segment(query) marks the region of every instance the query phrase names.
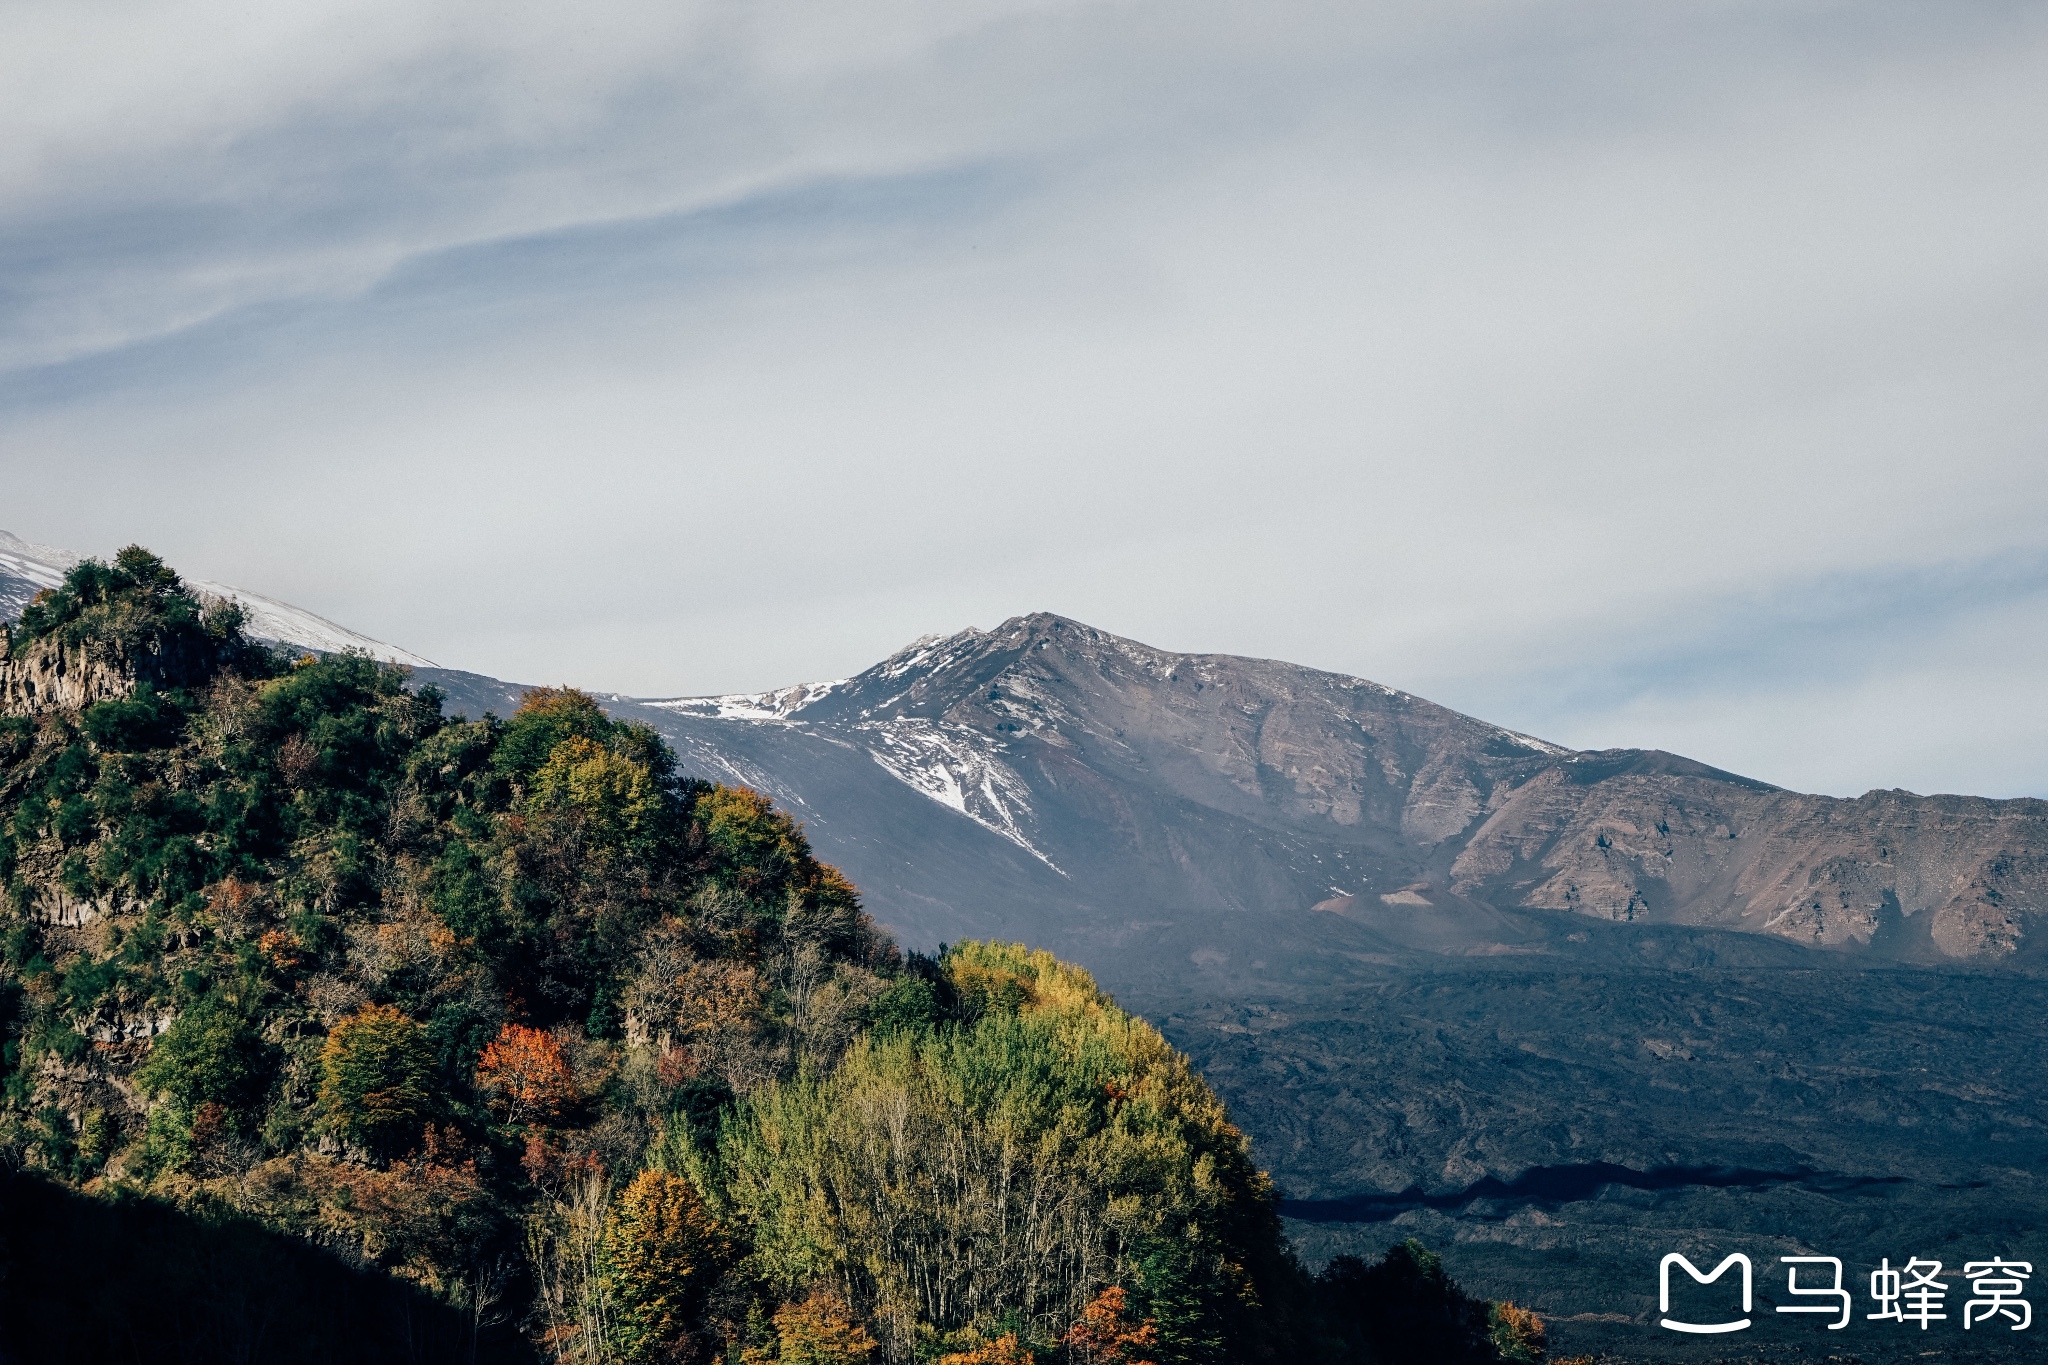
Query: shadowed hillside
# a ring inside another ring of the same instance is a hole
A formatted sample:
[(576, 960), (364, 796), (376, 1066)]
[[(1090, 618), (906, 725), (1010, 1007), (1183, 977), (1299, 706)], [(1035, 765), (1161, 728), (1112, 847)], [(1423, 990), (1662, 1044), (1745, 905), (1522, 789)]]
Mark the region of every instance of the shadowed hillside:
[(187, 1212), (163, 1202), (134, 1198), (113, 1202), (81, 1195), (46, 1180), (17, 1175), (0, 1178), (0, 1285), (6, 1325), (0, 1360), (43, 1365), (211, 1365), (225, 1361), (274, 1362), (278, 1365), (364, 1365), (424, 1361), (528, 1362), (537, 1359), (502, 1321), (481, 1321), (403, 1281), (348, 1265), (330, 1254), (218, 1208)]

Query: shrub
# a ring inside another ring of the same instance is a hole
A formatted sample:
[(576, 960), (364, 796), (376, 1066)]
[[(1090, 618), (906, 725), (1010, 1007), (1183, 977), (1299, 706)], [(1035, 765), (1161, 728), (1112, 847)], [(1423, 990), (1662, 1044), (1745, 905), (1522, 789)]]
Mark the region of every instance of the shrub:
[(104, 701), (86, 709), (81, 716), (82, 729), (102, 751), (131, 751), (158, 747), (170, 742), (180, 718), (177, 711), (159, 696), (152, 685), (145, 681), (126, 699)]

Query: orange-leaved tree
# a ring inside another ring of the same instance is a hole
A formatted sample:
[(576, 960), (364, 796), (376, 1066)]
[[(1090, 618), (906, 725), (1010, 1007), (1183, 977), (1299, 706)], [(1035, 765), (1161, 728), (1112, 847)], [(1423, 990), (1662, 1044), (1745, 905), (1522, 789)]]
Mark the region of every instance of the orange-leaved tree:
[(816, 1288), (804, 1301), (783, 1305), (774, 1315), (781, 1365), (867, 1365), (877, 1353), (878, 1343), (857, 1320), (845, 1301), (834, 1293)]
[(578, 1098), (573, 1075), (559, 1042), (545, 1031), (507, 1022), (483, 1052), (475, 1074), (475, 1086), (511, 1124), (555, 1118)]
[(942, 1355), (937, 1358), (936, 1365), (1035, 1365), (1035, 1354), (1020, 1344), (1016, 1333), (1009, 1332), (970, 1350)]
[(1153, 1320), (1134, 1321), (1124, 1289), (1113, 1284), (1094, 1297), (1060, 1340), (1075, 1365), (1154, 1365), (1146, 1356), (1158, 1343), (1158, 1328)]

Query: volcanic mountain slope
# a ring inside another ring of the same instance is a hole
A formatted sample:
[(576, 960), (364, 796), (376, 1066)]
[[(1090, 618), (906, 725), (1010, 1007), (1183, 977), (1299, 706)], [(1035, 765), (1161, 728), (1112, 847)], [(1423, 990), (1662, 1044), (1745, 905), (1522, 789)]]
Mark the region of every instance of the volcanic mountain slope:
[[(1163, 652), (1054, 615), (1038, 614), (918, 642), (854, 678), (754, 695), (613, 703), (656, 724), (700, 772), (756, 785), (806, 811), (814, 833), (867, 889), (878, 913), (916, 941), (1003, 929), (1076, 948), (1093, 938), (1106, 948), (1160, 924), (1207, 928), (1227, 958), (1234, 939), (1309, 938), (1348, 954), (1595, 955), (1613, 924), (1722, 932), (1680, 936), (1731, 953), (1728, 932), (1890, 961), (2032, 962), (2048, 902), (2048, 802), (1873, 792), (1853, 801), (1793, 793), (1655, 750), (1570, 751), (1370, 682), (1269, 660)], [(515, 691), (463, 675), (432, 674), (456, 695), (504, 710)]]
[[(699, 771), (756, 785), (809, 814), (815, 832), (866, 888), (876, 911), (915, 942), (997, 931), (1105, 949), (1155, 928), (1207, 926), (1216, 938), (1304, 938), (1350, 955), (1598, 953), (1588, 921), (1729, 931), (1905, 962), (2031, 962), (2040, 950), (2039, 917), (2048, 907), (2048, 803), (1874, 791), (1852, 801), (1788, 792), (1658, 751), (1576, 752), (1485, 723), (1379, 684), (1273, 661), (1165, 652), (1047, 613), (919, 641), (853, 678), (750, 695), (612, 703), (660, 728)], [(241, 602), (256, 637), (325, 652), (351, 648), (418, 667), (462, 704), (509, 713), (523, 687), (434, 668), (427, 660), (269, 597), (203, 582), (202, 591)], [(78, 558), (0, 531), (0, 618), (10, 618)]]
[[(814, 833), (866, 888), (875, 911), (914, 942), (996, 932), (1151, 962), (1161, 929), (1216, 941), (1184, 949), (1220, 966), (1263, 941), (1391, 961), (1416, 954), (1598, 956), (1618, 939), (1589, 930), (1591, 921), (1722, 932), (1664, 937), (1716, 958), (1770, 953), (1762, 944), (1732, 947), (1725, 930), (1900, 962), (2031, 962), (2040, 950), (2038, 918), (2048, 907), (2048, 803), (1875, 791), (1853, 801), (1791, 793), (1658, 751), (1571, 752), (1378, 684), (1270, 660), (1165, 652), (1047, 613), (917, 642), (853, 678), (745, 696), (611, 702), (658, 727), (699, 772), (755, 785), (808, 814)], [(325, 652), (352, 648), (417, 667), (471, 709), (510, 712), (523, 688), (455, 672), (259, 593), (203, 582), (201, 590), (241, 602), (256, 637)], [(77, 557), (0, 531), (0, 616), (11, 617)]]

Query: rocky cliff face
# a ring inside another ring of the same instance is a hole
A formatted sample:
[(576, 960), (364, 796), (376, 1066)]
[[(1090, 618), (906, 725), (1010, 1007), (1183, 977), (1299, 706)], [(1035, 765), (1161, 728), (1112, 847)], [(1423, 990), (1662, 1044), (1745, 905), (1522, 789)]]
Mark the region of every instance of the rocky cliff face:
[(147, 655), (138, 658), (117, 645), (102, 643), (67, 645), (49, 637), (16, 650), (0, 637), (0, 714), (35, 716), (58, 710), (75, 711), (102, 701), (130, 697), (141, 678), (174, 686), (189, 671), (186, 659)]
[(2048, 901), (2048, 803), (1876, 791), (1851, 801), (1810, 796), (1667, 772), (1628, 770), (1585, 785), (1560, 766), (1509, 792), (1465, 843), (1451, 870), (1455, 889), (1483, 899), (1631, 921), (1640, 918), (1741, 929), (1825, 947), (1875, 949), (1893, 956), (1982, 960), (2012, 956), (2038, 929)]

